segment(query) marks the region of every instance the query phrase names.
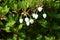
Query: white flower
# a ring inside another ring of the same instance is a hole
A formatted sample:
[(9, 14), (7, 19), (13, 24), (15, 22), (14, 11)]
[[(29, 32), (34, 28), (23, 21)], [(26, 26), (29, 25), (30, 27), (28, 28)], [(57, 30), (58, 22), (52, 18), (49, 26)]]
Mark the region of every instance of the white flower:
[(35, 18), (35, 13), (34, 14), (33, 12), (32, 17)]
[(32, 13), (33, 18), (37, 19), (38, 18), (38, 14), (33, 13), (33, 15)]
[(48, 17), (47, 16), (44, 12), (43, 17), (44, 18)]
[(38, 14), (35, 14), (35, 19), (39, 18), (38, 17)]
[(30, 24), (29, 20), (27, 23), (26, 21), (26, 25), (29, 26)]
[(23, 23), (23, 19), (21, 17), (19, 20), (20, 23)]
[(34, 22), (34, 20), (32, 19), (30, 19), (30, 23), (33, 24)]
[(23, 15), (25, 13), (22, 12), (21, 14)]
[(37, 8), (39, 12), (41, 12), (43, 8), (41, 7), (39, 7)]
[(25, 22), (28, 22), (29, 20), (29, 18), (27, 16), (25, 19)]

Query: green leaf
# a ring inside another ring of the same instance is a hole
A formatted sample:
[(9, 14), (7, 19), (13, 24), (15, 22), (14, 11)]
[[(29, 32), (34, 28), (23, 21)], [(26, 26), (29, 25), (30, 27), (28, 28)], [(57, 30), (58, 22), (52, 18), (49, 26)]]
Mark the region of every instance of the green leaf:
[(19, 29), (21, 30), (23, 26), (23, 24), (20, 24), (18, 28)]
[(27, 9), (30, 5), (28, 1), (26, 5), (27, 5)]
[(16, 35), (14, 35), (12, 39), (15, 40), (17, 39)]
[(15, 19), (17, 22), (19, 15), (20, 14), (16, 14), (14, 17), (14, 21)]
[(10, 32), (10, 27), (6, 27), (5, 30), (6, 32)]
[(56, 9), (59, 9), (60, 7), (60, 2), (58, 1), (52, 4), (55, 4), (52, 6)]
[(60, 19), (60, 14), (57, 14), (53, 17), (58, 18)]
[(19, 1), (17, 5), (18, 5), (17, 9), (20, 10), (21, 8), (21, 2)]
[(45, 36), (45, 40), (55, 40), (55, 37), (49, 37)]
[(42, 35), (38, 34), (36, 39), (39, 40), (43, 39), (42, 38)]
[(19, 40), (23, 40), (25, 39), (19, 38)]
[(0, 20), (0, 25), (4, 25), (3, 24)]
[(48, 22), (45, 20), (40, 20), (39, 22), (41, 25), (42, 26), (45, 28), (47, 27)]
[(26, 37), (25, 33), (21, 32), (19, 34), (20, 38), (24, 38), (22, 39), (26, 38)]
[(58, 24), (54, 23), (52, 28), (55, 30), (59, 30), (60, 28), (60, 26)]
[(1, 13), (2, 11), (2, 15), (6, 15), (9, 11), (9, 8), (7, 8), (7, 4), (2, 10)]
[(2, 8), (0, 5), (0, 13), (2, 9)]
[(11, 38), (7, 38), (7, 40), (10, 39), (8, 40), (13, 40)]
[(14, 4), (14, 5), (13, 9), (16, 10), (17, 10), (17, 4)]
[(22, 1), (21, 4), (22, 9), (26, 10), (26, 1)]
[(5, 26), (8, 27), (8, 26), (11, 27), (16, 23), (14, 20), (9, 20), (11, 21), (7, 22)]
[(31, 0), (30, 2), (30, 6), (34, 8), (36, 7), (35, 0)]

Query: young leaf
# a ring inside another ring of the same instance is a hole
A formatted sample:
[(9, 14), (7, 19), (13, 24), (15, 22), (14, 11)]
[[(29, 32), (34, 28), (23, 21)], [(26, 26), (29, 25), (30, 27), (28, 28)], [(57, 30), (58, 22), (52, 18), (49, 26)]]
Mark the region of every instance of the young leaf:
[(10, 27), (6, 27), (5, 30), (6, 32), (10, 32)]
[(20, 24), (18, 28), (19, 29), (21, 30), (23, 26), (23, 24)]
[(4, 8), (3, 7), (1, 13), (2, 11), (2, 15), (6, 15), (9, 11), (9, 8), (7, 8), (7, 4)]
[(8, 27), (8, 26), (12, 27), (16, 22), (12, 20), (12, 21), (7, 22), (5, 26)]

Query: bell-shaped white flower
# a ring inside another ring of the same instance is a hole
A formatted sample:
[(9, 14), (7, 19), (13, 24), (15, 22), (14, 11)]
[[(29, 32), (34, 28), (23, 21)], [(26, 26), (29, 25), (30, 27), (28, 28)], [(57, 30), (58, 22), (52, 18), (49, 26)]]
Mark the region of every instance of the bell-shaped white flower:
[(27, 16), (25, 19), (25, 22), (28, 22), (29, 20), (29, 18)]
[(34, 22), (34, 20), (32, 19), (30, 19), (30, 23), (33, 24)]
[(48, 15), (44, 13), (43, 16), (43, 18), (46, 18), (47, 16)]
[(26, 25), (29, 26), (30, 24), (29, 20), (27, 23), (26, 21)]
[(32, 16), (33, 18), (37, 19), (38, 18), (38, 14), (33, 13)]
[(35, 18), (35, 13), (34, 14), (33, 12), (32, 17)]
[(43, 8), (41, 7), (39, 7), (37, 8), (39, 12), (41, 12)]
[(38, 17), (38, 14), (35, 14), (35, 19), (39, 18)]
[(19, 20), (20, 23), (23, 23), (23, 19), (21, 17)]

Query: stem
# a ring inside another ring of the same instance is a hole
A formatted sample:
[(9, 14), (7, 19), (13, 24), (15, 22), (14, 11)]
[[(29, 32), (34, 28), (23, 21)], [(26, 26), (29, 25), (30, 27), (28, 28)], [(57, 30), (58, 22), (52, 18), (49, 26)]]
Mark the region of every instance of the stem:
[(13, 35), (16, 37), (16, 40), (19, 40), (18, 34), (18, 30), (16, 30)]

